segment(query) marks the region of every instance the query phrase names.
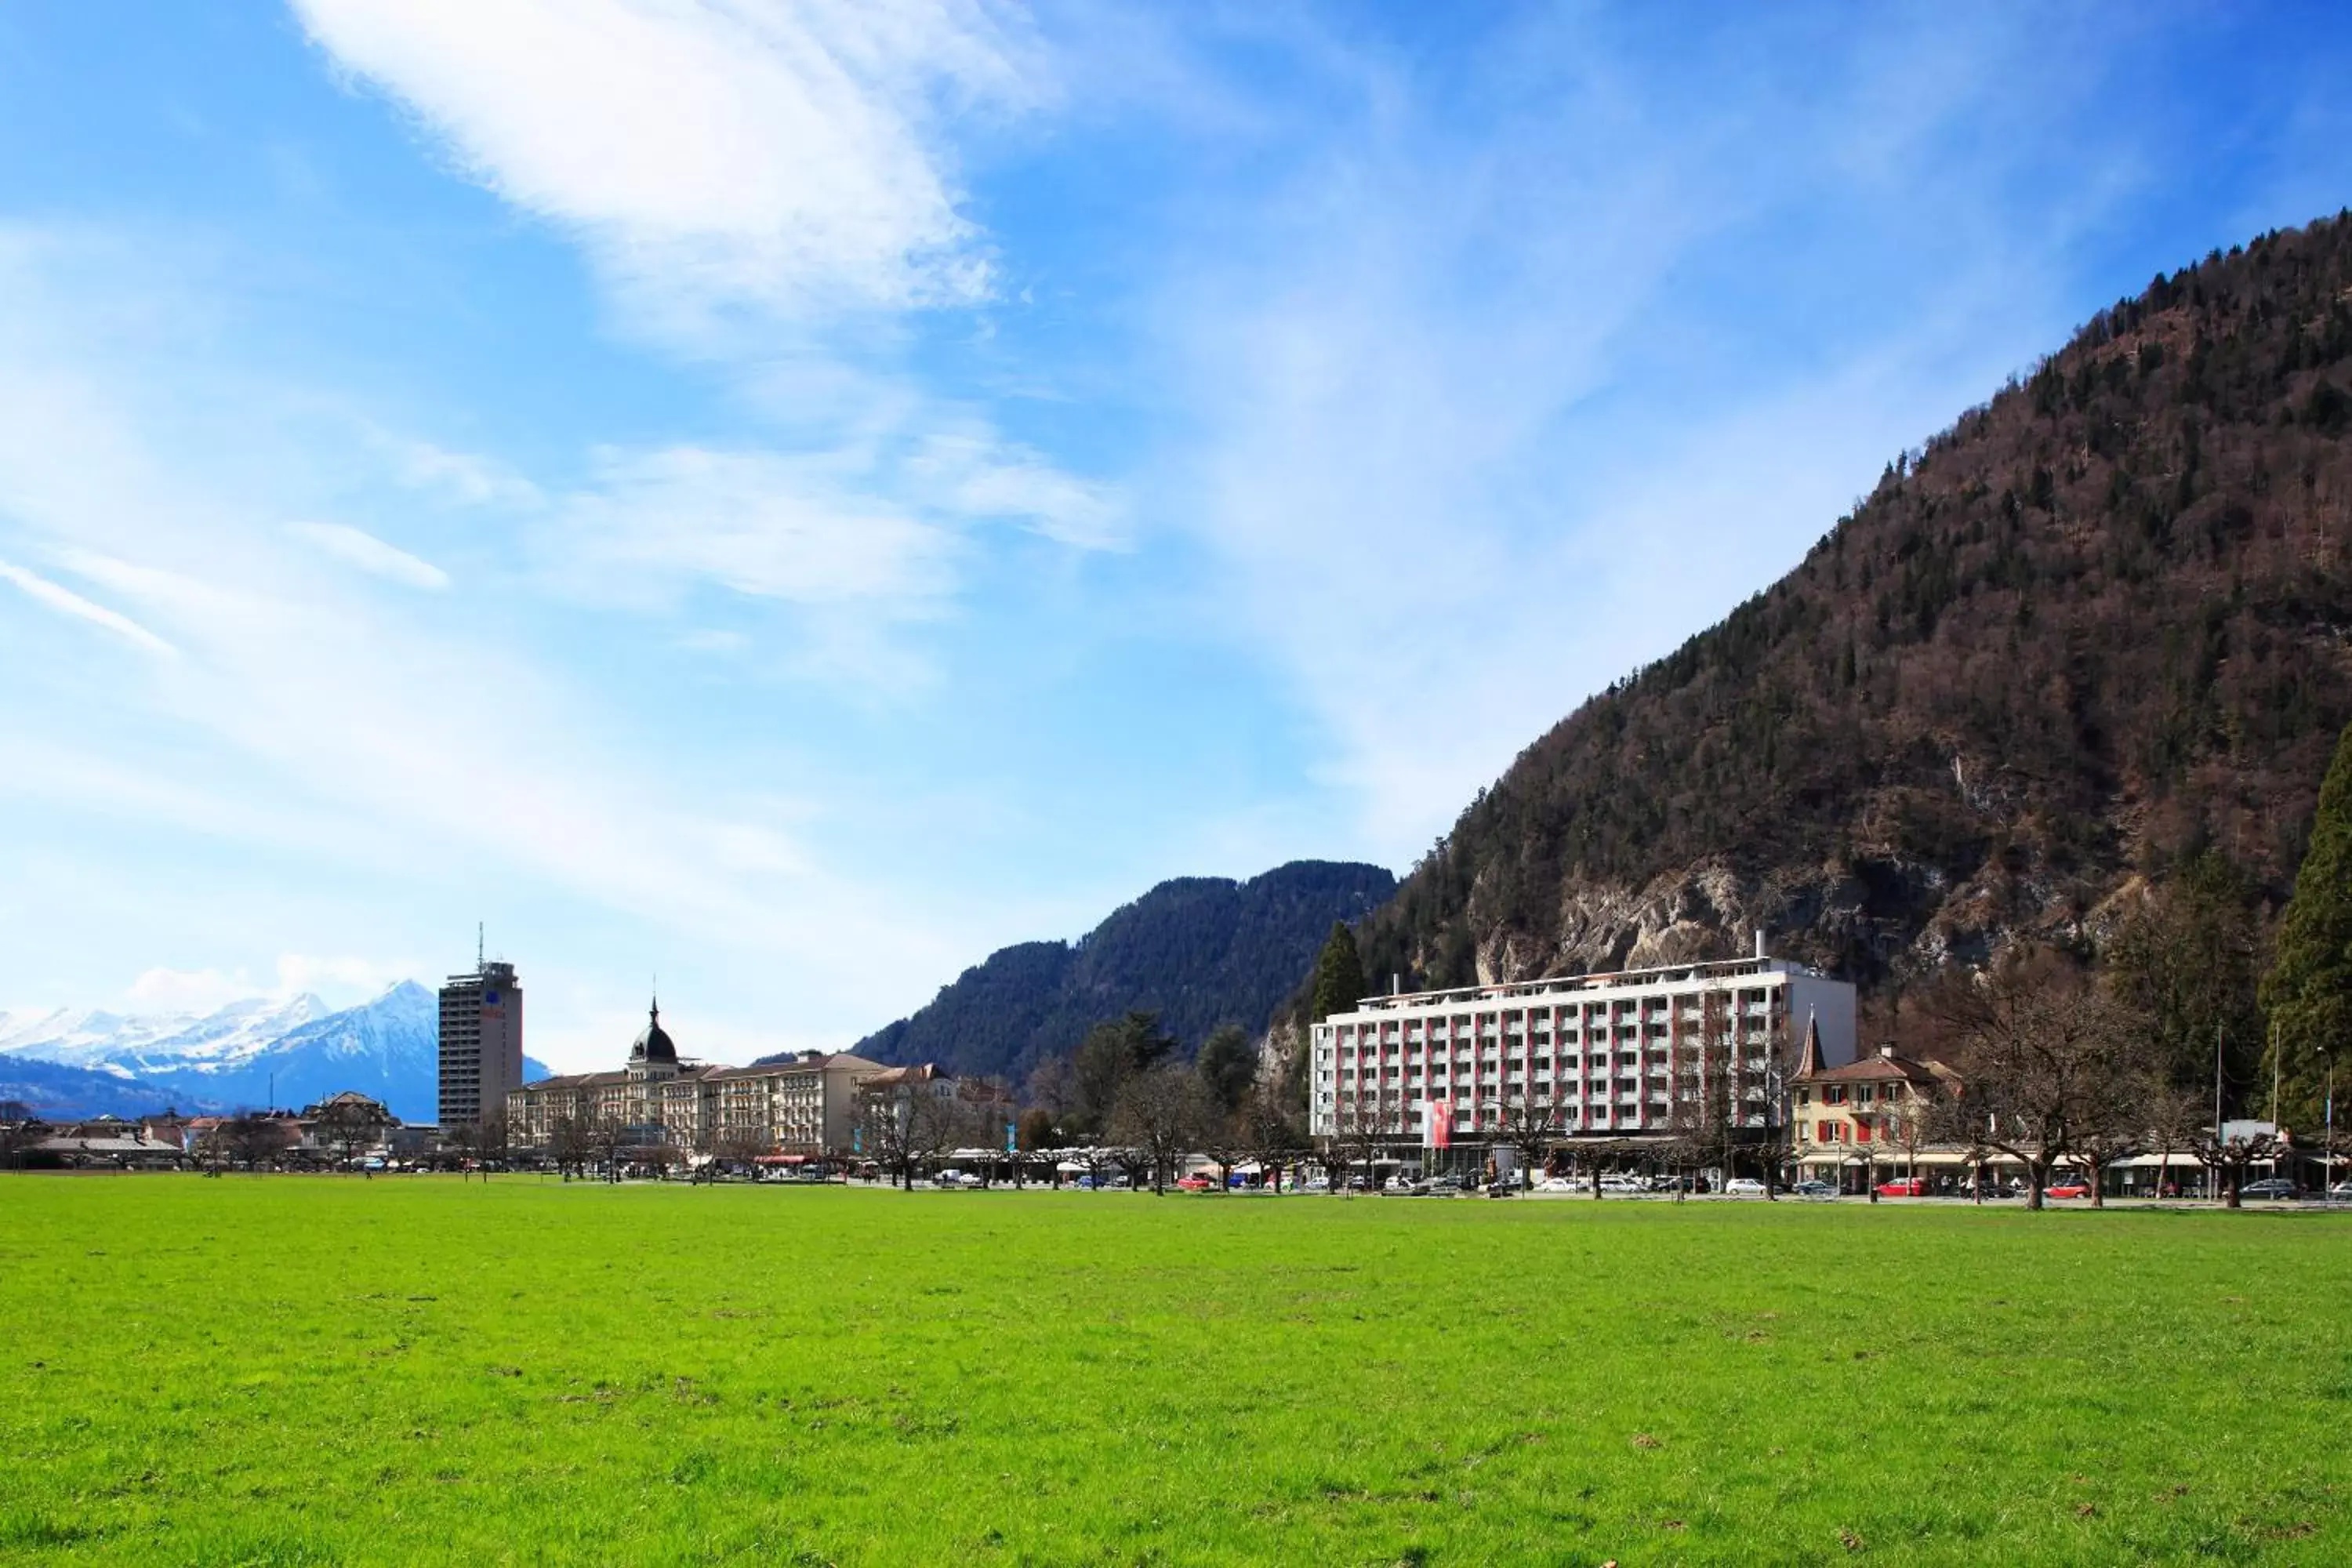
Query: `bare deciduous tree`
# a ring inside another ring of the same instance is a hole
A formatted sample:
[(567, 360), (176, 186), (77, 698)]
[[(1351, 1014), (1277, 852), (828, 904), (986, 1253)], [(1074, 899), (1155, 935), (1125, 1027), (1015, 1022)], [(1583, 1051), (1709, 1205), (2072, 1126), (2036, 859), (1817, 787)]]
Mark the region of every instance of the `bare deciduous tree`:
[(1395, 1094), (1372, 1091), (1357, 1094), (1350, 1102), (1339, 1106), (1335, 1117), (1336, 1131), (1327, 1142), (1327, 1166), (1337, 1163), (1333, 1174), (1334, 1185), (1339, 1184), (1341, 1168), (1360, 1166), (1369, 1179), (1376, 1174), (1378, 1163), (1399, 1140), (1412, 1131), (1410, 1108)]
[(1207, 1121), (1208, 1099), (1196, 1075), (1183, 1068), (1159, 1067), (1133, 1074), (1122, 1085), (1110, 1119), (1111, 1135), (1138, 1151), (1147, 1163), (1154, 1192), (1163, 1194), (1180, 1158), (1193, 1146)]
[(873, 1162), (894, 1185), (911, 1186), (911, 1173), (906, 1123), (900, 1095), (893, 1086), (868, 1084), (858, 1088), (852, 1120), (853, 1147), (861, 1158)]
[(2178, 1089), (2159, 1085), (2150, 1097), (2148, 1108), (2149, 1151), (2159, 1155), (2157, 1192), (2158, 1198), (2173, 1196), (2171, 1174), (2173, 1158), (2177, 1155), (2193, 1156), (2209, 1107), (2200, 1090)]
[(1278, 1194), (1282, 1172), (1305, 1144), (1297, 1117), (1279, 1082), (1262, 1077), (1244, 1098), (1237, 1119), (1248, 1156), (1257, 1162), (1271, 1191)]
[(313, 1121), (313, 1133), (320, 1142), (334, 1152), (338, 1163), (348, 1168), (359, 1152), (379, 1143), (394, 1122), (381, 1106), (359, 1097), (337, 1098), (318, 1108), (320, 1113)]
[(2259, 1132), (2240, 1136), (2227, 1136), (2224, 1128), (2201, 1129), (2195, 1146), (2199, 1160), (2207, 1166), (2221, 1194), (2226, 1207), (2241, 1208), (2246, 1171), (2252, 1165), (2273, 1163), (2286, 1145), (2272, 1132)]
[(1927, 1005), (1962, 1044), (1965, 1113), (1978, 1119), (1985, 1142), (2016, 1161), (2029, 1174), (2028, 1207), (2041, 1209), (2052, 1168), (2077, 1149), (2091, 1126), (2112, 1115), (2116, 1079), (2141, 1079), (2137, 1053), (2147, 1031), (2131, 1009), (2089, 986), (2063, 959), (2038, 953), (2015, 960), (1987, 974), (1956, 977), (1937, 991)]

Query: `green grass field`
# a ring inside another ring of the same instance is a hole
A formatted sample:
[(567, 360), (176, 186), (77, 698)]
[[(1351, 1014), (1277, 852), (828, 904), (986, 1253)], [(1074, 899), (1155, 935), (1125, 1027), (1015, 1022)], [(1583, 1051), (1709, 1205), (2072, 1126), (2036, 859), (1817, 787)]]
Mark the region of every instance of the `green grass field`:
[(571, 1185), (528, 1179), (0, 1178), (0, 1559), (39, 1563), (1496, 1563), (2352, 1561), (2352, 1224), (2330, 1217), (1701, 1204), (1213, 1198)]

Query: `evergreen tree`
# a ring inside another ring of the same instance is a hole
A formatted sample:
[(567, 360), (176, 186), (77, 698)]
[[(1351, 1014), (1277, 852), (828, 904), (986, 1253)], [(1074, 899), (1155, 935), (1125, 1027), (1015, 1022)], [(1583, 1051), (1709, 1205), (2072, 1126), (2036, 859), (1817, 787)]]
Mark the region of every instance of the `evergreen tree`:
[(1312, 1020), (1318, 1022), (1333, 1014), (1351, 1011), (1365, 993), (1366, 985), (1354, 932), (1344, 921), (1336, 921), (1317, 962), (1311, 1008)]
[(2218, 848), (2209, 847), (2179, 868), (2165, 887), (2129, 915), (2103, 955), (2111, 994), (2147, 1021), (2154, 1064), (2173, 1087), (2201, 1089), (2210, 1100), (2217, 1034), (2224, 1047), (2231, 1100), (2242, 1104), (2259, 1070), (2265, 1092), (2269, 1081), (2260, 1058), (2263, 1046), (2258, 999), (2260, 941), (2252, 907), (2259, 891), (2251, 878)]
[[(2262, 1003), (2270, 1018), (2273, 1058), (2264, 1064), (2276, 1069), (2281, 1086), (2279, 1118), (2288, 1127), (2311, 1130), (2318, 1124), (2326, 1064), (2322, 1052), (2343, 1053), (2352, 1043), (2352, 726), (2341, 736), (2321, 791), (2309, 844), (2296, 878), (2294, 892), (2278, 928), (2274, 961), (2262, 988)], [(2347, 1082), (2352, 1082), (2352, 1062), (2347, 1062)]]
[(1231, 1023), (1220, 1026), (1202, 1046), (1195, 1068), (1217, 1105), (1228, 1114), (1237, 1110), (1255, 1078), (1258, 1065), (1257, 1052), (1244, 1029)]

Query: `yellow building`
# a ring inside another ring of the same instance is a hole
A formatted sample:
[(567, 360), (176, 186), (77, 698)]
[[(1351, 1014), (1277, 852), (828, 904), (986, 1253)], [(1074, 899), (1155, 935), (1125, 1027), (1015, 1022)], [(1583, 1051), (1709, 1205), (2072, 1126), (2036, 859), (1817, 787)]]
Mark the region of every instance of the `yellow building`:
[(1969, 1161), (1965, 1152), (1928, 1142), (1930, 1106), (1960, 1092), (1961, 1079), (1947, 1064), (1901, 1056), (1890, 1046), (1843, 1066), (1822, 1066), (1816, 1035), (1809, 1028), (1798, 1068), (1790, 1083), (1792, 1156), (1801, 1177), (1832, 1182), (1843, 1191), (1861, 1192), (1872, 1179), (1883, 1182), (1917, 1175), (1933, 1188), (1949, 1179), (1964, 1179)]

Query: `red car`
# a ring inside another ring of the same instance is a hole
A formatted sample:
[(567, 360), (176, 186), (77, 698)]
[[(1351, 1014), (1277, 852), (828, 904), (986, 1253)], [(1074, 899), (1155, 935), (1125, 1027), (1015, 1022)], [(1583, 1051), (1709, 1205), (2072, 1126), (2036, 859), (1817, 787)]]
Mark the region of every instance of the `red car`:
[(1891, 1180), (1878, 1184), (1875, 1190), (1881, 1197), (1921, 1197), (1927, 1194), (1928, 1187), (1926, 1178), (1914, 1178)]
[(1179, 1191), (1197, 1193), (1215, 1190), (1218, 1184), (1211, 1177), (1200, 1173), (1181, 1178), (1175, 1184)]
[(2045, 1188), (2045, 1195), (2052, 1198), (2076, 1199), (2087, 1197), (2091, 1190), (2085, 1179), (2071, 1175), (2057, 1179)]

